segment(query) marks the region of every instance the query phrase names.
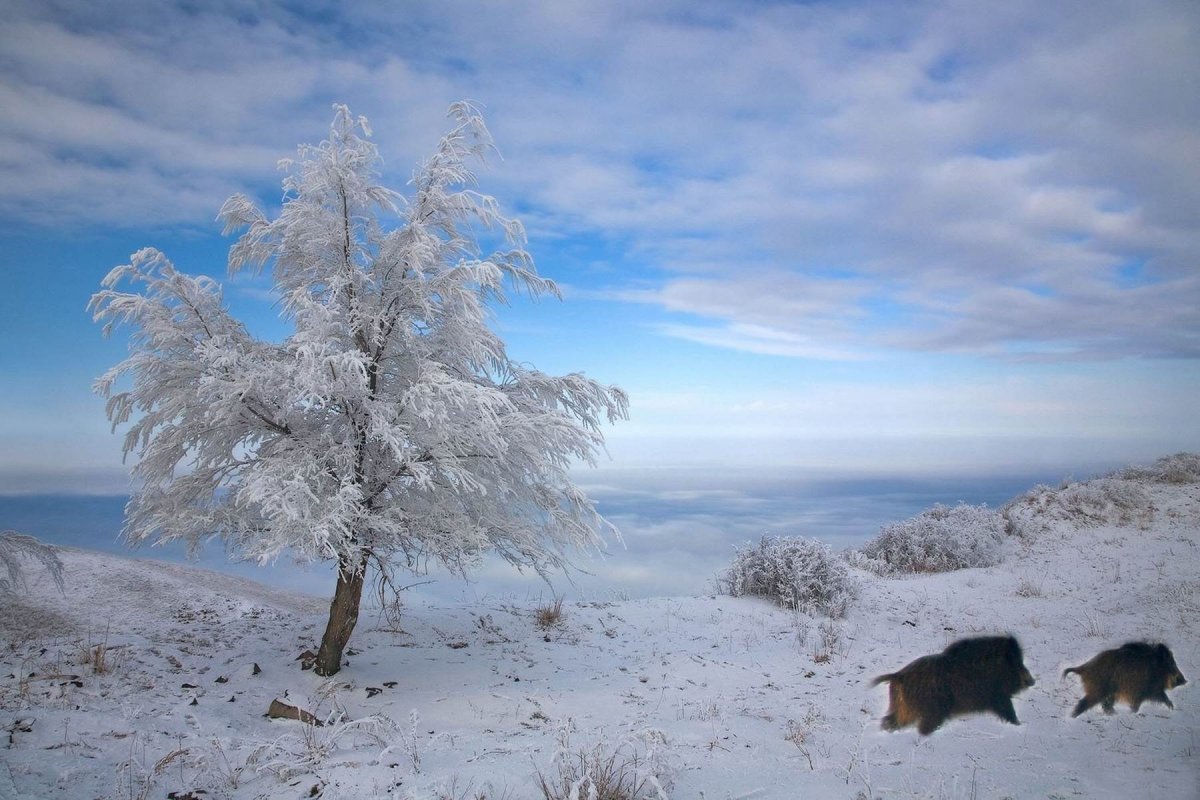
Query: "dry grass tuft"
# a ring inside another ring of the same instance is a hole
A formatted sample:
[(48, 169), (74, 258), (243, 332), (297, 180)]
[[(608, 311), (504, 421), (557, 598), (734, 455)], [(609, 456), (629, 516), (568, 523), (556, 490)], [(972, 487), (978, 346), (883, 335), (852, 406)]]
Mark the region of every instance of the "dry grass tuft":
[(565, 613), (563, 609), (563, 598), (556, 598), (553, 602), (546, 605), (540, 606), (534, 611), (534, 621), (537, 628), (544, 631), (555, 627), (563, 623), (565, 619)]
[(77, 660), (79, 664), (90, 668), (93, 675), (106, 675), (119, 667), (118, 661), (124, 660), (110, 658), (110, 652), (119, 649), (108, 645), (109, 631), (106, 629), (103, 641), (96, 643), (92, 642), (90, 634), (86, 643), (82, 641), (75, 643), (78, 650)]

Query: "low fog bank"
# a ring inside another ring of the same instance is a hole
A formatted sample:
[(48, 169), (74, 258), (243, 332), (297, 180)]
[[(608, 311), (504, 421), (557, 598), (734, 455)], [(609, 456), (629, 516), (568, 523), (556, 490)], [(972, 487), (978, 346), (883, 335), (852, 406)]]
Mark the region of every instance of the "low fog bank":
[[(647, 468), (603, 468), (580, 473), (578, 479), (606, 517), (618, 527), (622, 539), (610, 538), (608, 552), (594, 557), (578, 553), (573, 560), (581, 572), (553, 576), (550, 585), (529, 571), (523, 574), (498, 559), (487, 559), (467, 582), (431, 565), (429, 575), (401, 576), (411, 601), (455, 602), (499, 596), (533, 599), (556, 595), (574, 599), (602, 599), (711, 594), (716, 573), (728, 565), (736, 546), (770, 535), (816, 537), (838, 548), (856, 545), (877, 534), (881, 525), (904, 519), (936, 504), (985, 503), (995, 508), (1038, 483), (1059, 483), (1067, 474), (1057, 469), (1034, 469), (983, 475), (892, 475), (857, 472), (841, 474), (800, 468), (697, 467)], [(187, 561), (179, 545), (130, 549), (119, 539), (126, 497), (58, 494), (0, 496), (0, 528), (18, 530), (53, 544), (177, 562)], [(299, 565), (284, 559), (266, 567), (228, 560), (220, 540), (207, 543), (197, 565), (246, 577), (274, 586), (327, 597), (333, 585), (333, 571), (327, 564)]]

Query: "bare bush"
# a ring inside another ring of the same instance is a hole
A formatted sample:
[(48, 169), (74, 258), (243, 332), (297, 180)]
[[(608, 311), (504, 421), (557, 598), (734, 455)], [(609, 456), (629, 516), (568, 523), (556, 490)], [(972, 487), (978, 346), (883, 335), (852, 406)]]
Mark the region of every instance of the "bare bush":
[(824, 716), (821, 711), (816, 705), (810, 704), (807, 712), (803, 720), (788, 719), (785, 726), (784, 739), (793, 743), (805, 758), (811, 771), (816, 770), (812, 756), (814, 733), (818, 727), (824, 727)]
[(549, 775), (538, 770), (537, 784), (545, 800), (665, 800), (672, 783), (672, 771), (665, 756), (666, 740), (660, 731), (645, 731), (639, 738), (627, 740), (611, 749), (602, 744), (572, 752), (561, 749), (556, 755), (553, 769)]
[(845, 656), (849, 649), (843, 646), (841, 635), (841, 629), (831, 620), (825, 620), (818, 627), (819, 642), (814, 646), (813, 657), (814, 663), (827, 663), (836, 655)]
[(907, 520), (883, 526), (879, 534), (860, 549), (867, 560), (862, 564), (881, 574), (945, 572), (960, 569), (991, 566), (1000, 562), (1005, 529), (1004, 521), (999, 513), (983, 505), (978, 506), (961, 503), (953, 507), (939, 504)]
[(290, 731), (270, 742), (257, 747), (246, 762), (260, 772), (275, 774), (281, 781), (289, 781), (299, 775), (311, 773), (320, 768), (334, 752), (346, 746), (347, 740), (365, 740), (368, 744), (387, 749), (389, 742), (395, 739), (400, 729), (394, 721), (385, 715), (377, 714), (357, 719), (348, 719), (340, 713), (323, 726), (304, 724), (298, 733)]
[(820, 613), (835, 617), (843, 617), (857, 595), (857, 586), (849, 573), (847, 563), (826, 544), (815, 539), (800, 537), (763, 537), (757, 545), (750, 543), (737, 550), (733, 564), (716, 580), (721, 592), (734, 596), (752, 595), (771, 598), (783, 607), (806, 613)]

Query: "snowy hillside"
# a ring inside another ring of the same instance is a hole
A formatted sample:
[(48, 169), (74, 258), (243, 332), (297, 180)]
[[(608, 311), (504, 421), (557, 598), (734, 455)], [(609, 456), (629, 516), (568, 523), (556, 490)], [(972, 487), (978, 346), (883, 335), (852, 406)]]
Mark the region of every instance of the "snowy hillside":
[[(215, 573), (64, 549), (66, 594), (43, 580), (0, 612), (0, 798), (489, 798), (541, 798), (543, 780), (554, 797), (568, 797), (571, 771), (596, 760), (641, 786), (645, 797), (703, 798), (1183, 798), (1200, 796), (1200, 508), (1200, 484), (1130, 474), (1030, 494), (1013, 503), (1002, 562), (987, 568), (889, 579), (854, 570), (862, 589), (843, 619), (800, 616), (755, 598), (699, 597), (563, 605), (561, 621), (540, 628), (534, 605), (407, 606), (398, 620), (367, 611), (350, 643), (350, 666), (329, 681), (301, 669), (296, 656), (315, 645), (326, 611), (325, 586), (314, 586), (315, 597), (293, 595)], [(1020, 728), (986, 715), (953, 720), (929, 737), (880, 731), (888, 690), (870, 680), (966, 635), (1004, 632), (1017, 635), (1037, 684), (1015, 698)], [(1169, 693), (1177, 709), (1155, 704), (1068, 717), (1081, 692), (1078, 677), (1060, 678), (1063, 669), (1133, 638), (1165, 641), (1191, 683)], [(276, 698), (330, 722), (320, 727), (263, 716)]]

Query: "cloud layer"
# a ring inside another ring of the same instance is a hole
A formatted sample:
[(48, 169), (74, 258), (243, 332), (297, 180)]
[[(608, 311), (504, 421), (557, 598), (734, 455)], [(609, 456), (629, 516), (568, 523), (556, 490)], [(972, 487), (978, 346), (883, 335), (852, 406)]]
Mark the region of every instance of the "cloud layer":
[(371, 116), (396, 184), (437, 138), (447, 103), (464, 96), (483, 102), (504, 155), (486, 184), (525, 217), (542, 254), (589, 236), (606, 249), (572, 280), (611, 299), (644, 305), (656, 333), (705, 345), (808, 359), (875, 359), (897, 351), (957, 353), (1009, 360), (1200, 357), (1200, 176), (1200, 10), (1194, 2), (830, 3), (546, 3), (308, 4), (128, 2), (103, 11), (92, 3), (13, 3), (0, 44), (0, 214), (11, 223), (46, 227), (208, 225), (224, 197), (240, 189), (277, 199), (276, 159), (322, 135), (333, 100)]

